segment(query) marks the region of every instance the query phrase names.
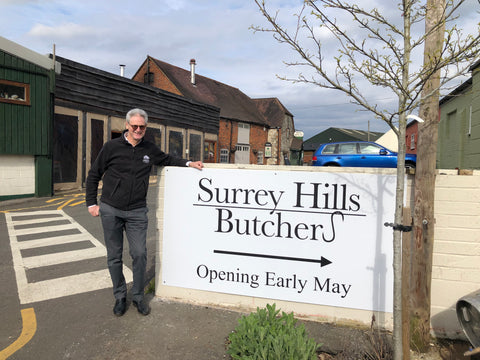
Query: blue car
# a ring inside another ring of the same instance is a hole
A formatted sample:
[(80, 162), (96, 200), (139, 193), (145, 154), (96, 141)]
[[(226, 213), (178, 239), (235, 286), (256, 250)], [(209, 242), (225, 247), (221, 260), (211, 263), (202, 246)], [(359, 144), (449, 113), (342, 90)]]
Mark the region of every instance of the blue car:
[[(331, 166), (354, 167), (397, 168), (397, 153), (393, 152), (382, 146), (373, 142), (361, 141), (355, 141), (353, 142), (339, 142), (322, 144), (315, 153), (312, 159), (312, 166)], [(416, 155), (412, 154), (406, 154), (405, 163), (406, 167), (411, 168), (415, 168), (416, 164)]]

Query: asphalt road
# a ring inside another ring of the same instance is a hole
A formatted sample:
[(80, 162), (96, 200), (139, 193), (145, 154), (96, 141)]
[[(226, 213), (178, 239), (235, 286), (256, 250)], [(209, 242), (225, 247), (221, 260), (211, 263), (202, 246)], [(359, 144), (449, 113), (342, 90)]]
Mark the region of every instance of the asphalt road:
[[(110, 333), (114, 334), (119, 320), (112, 315), (113, 299), (111, 284), (108, 274), (100, 219), (91, 217), (85, 207), (83, 192), (75, 191), (48, 198), (34, 198), (0, 201), (0, 279), (2, 298), (0, 305), (1, 322), (0, 329), (0, 358), (25, 359), (49, 359), (90, 358), (86, 356), (71, 356), (82, 346), (99, 349), (103, 346)], [(151, 186), (148, 197), (150, 226), (147, 239), (148, 257), (147, 273), (150, 280), (154, 278), (154, 254), (156, 234), (156, 210), (157, 186)], [(125, 245), (124, 260), (127, 274), (131, 266), (131, 260)]]

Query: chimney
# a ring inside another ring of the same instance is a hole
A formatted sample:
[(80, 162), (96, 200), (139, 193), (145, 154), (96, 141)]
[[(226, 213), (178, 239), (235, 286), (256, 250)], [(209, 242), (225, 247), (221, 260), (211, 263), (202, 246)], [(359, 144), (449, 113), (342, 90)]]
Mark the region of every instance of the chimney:
[(120, 64), (119, 67), (120, 65), (120, 76), (124, 77), (125, 70), (125, 66), (127, 65)]
[(191, 59), (190, 61), (191, 77), (191, 83), (192, 85), (196, 85), (195, 80), (195, 67), (196, 63), (195, 59)]

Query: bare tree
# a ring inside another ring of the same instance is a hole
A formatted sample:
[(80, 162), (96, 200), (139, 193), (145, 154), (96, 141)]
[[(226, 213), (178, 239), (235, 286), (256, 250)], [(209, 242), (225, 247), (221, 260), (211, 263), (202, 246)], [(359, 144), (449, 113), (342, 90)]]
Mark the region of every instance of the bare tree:
[[(253, 31), (270, 32), (277, 41), (291, 47), (299, 60), (285, 63), (289, 66), (305, 67), (313, 73), (309, 77), (301, 72), (294, 78), (280, 77), (281, 79), (295, 83), (304, 83), (342, 92), (362, 110), (368, 111), (391, 127), (398, 137), (398, 158), (395, 213), (393, 239), (394, 261), (394, 359), (403, 359), (402, 340), (401, 301), (401, 238), (402, 232), (405, 168), (405, 140), (407, 116), (415, 110), (421, 109), (421, 115), (429, 119), (438, 115), (429, 104), (436, 103), (438, 110), (439, 90), (454, 78), (466, 73), (480, 48), (480, 38), (477, 31), (475, 36), (463, 34), (456, 24), (458, 8), (467, 0), (427, 0), (403, 0), (398, 3), (390, 18), (376, 8), (366, 10), (353, 3), (342, 0), (304, 0), (299, 13), (294, 15), (297, 25), (290, 29), (279, 20), (279, 13), (268, 10), (265, 1), (254, 0), (268, 23), (267, 27), (253, 26)], [(389, 108), (368, 100), (365, 89), (359, 81), (365, 81), (375, 88), (391, 91), (398, 99), (397, 107)], [(330, 39), (336, 39), (338, 52), (330, 56), (323, 46), (321, 34), (326, 30)], [(426, 54), (424, 63), (413, 66), (412, 56), (424, 52), (424, 45), (427, 51), (433, 51), (433, 55)], [(411, 31), (424, 23), (429, 24), (414, 38)], [(436, 133), (436, 122), (428, 121), (429, 134)], [(428, 287), (422, 294), (429, 299), (423, 305), (430, 307), (430, 292)], [(428, 149), (431, 153), (436, 154), (436, 136)], [(429, 166), (426, 171), (434, 178), (434, 169)], [(430, 226), (429, 236), (433, 240), (433, 226)], [(422, 162), (422, 154), (418, 154), (417, 164)], [(436, 39), (436, 48), (431, 46), (432, 39)], [(432, 13), (432, 9), (440, 9), (440, 13)], [(348, 19), (340, 22), (337, 17)], [(431, 315), (429, 310), (423, 314)], [(433, 205), (428, 208), (433, 211)], [(427, 245), (426, 251), (431, 251)]]

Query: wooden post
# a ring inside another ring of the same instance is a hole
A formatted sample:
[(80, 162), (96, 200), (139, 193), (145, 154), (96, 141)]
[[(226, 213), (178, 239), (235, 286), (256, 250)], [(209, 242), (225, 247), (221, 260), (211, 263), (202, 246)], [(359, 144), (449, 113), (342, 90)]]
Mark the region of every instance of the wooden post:
[[(436, 69), (426, 81), (422, 94), (422, 103), (420, 107), (420, 116), (425, 122), (418, 127), (417, 159), (415, 179), (414, 238), (411, 291), (412, 297), (411, 322), (410, 320), (412, 345), (413, 349), (422, 352), (428, 351), (430, 340), (431, 281), (434, 233), (434, 203), (439, 110), (440, 69)], [(444, 18), (445, 0), (427, 0), (425, 28), (426, 37), (424, 53), (424, 68), (434, 70), (442, 51), (443, 46), (445, 25)]]
[[(402, 238), (402, 334), (403, 360), (410, 360), (410, 303), (409, 305), (410, 297), (410, 283), (411, 251), (411, 232), (404, 232)], [(412, 225), (412, 217), (410, 208), (404, 208), (403, 213), (404, 220), (403, 221), (403, 225), (407, 226)]]

